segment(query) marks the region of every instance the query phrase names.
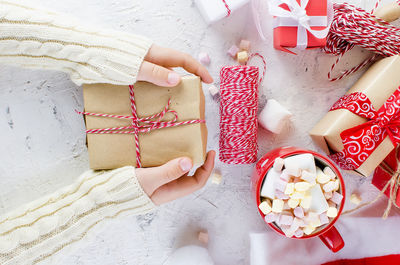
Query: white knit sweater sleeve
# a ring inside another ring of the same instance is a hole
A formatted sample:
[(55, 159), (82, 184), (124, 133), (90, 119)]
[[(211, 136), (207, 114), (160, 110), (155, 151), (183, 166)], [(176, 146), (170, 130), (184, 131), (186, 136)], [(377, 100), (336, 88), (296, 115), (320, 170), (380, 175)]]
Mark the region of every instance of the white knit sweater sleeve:
[(69, 73), (73, 81), (79, 85), (86, 83), (107, 83), (121, 85), (126, 85), (135, 83), (140, 66), (152, 42), (146, 38), (127, 33), (92, 28), (83, 26), (81, 22), (65, 15), (51, 12), (24, 5), (15, 0), (0, 0), (0, 64), (9, 64), (29, 68), (42, 68), (61, 71)]
[(97, 172), (89, 171), (82, 175), (76, 183), (39, 200), (28, 204), (16, 210), (0, 219), (0, 264), (35, 264), (51, 256), (66, 247), (84, 237), (91, 229), (104, 220), (113, 218), (123, 213), (136, 214), (143, 214), (154, 208), (154, 204), (144, 192), (140, 186), (135, 175), (134, 167), (124, 167), (117, 170)]

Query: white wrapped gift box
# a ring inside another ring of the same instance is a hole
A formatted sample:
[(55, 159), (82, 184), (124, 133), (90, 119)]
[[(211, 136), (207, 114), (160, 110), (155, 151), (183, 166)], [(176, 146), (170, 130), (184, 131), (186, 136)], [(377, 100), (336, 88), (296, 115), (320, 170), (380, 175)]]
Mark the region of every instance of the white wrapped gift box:
[(210, 24), (228, 16), (228, 14), (232, 13), (236, 10), (242, 7), (250, 1), (248, 0), (195, 0), (196, 4), (207, 24)]

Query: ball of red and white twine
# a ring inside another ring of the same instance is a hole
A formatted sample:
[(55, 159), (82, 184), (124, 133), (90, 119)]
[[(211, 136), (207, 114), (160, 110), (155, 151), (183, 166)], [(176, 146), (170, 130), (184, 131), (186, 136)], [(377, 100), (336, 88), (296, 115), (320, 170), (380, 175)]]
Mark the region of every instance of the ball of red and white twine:
[(230, 164), (247, 164), (256, 162), (258, 149), (257, 140), (257, 134), (258, 124), (257, 120), (258, 102), (258, 87), (264, 76), (266, 69), (266, 64), (264, 59), (260, 54), (256, 53), (250, 56), (250, 58), (259, 57), (262, 59), (264, 67), (262, 76), (259, 81), (259, 68), (254, 66), (244, 65), (223, 67), (220, 72), (220, 78), (221, 82), (220, 87), (221, 94), (220, 107), (220, 139), (219, 143), (220, 151), (219, 157), (221, 161)]
[[(327, 38), (327, 43), (323, 50), (327, 53), (339, 56), (336, 61), (332, 66), (328, 74), (328, 78), (332, 81), (339, 80), (359, 70), (373, 61), (379, 56), (386, 57), (396, 55), (400, 53), (400, 28), (394, 26), (383, 20), (378, 18), (372, 14), (378, 5), (378, 1), (371, 13), (347, 3), (334, 3), (334, 17)], [(332, 78), (332, 72), (342, 56), (356, 45), (375, 53), (372, 57), (366, 60), (359, 65), (342, 73), (339, 77)]]

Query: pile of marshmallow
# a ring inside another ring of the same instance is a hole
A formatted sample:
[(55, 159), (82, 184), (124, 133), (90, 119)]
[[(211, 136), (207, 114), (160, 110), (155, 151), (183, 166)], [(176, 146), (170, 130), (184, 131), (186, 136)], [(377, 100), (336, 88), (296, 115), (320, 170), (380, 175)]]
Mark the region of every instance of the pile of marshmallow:
[(291, 156), (283, 159), (278, 157), (275, 161), (272, 168), (268, 171), (260, 192), (262, 202), (260, 203), (259, 208), (264, 215), (266, 223), (274, 223), (282, 230), (287, 237), (302, 237), (314, 233), (334, 219), (338, 215), (338, 211), (343, 199), (340, 182), (336, 175), (330, 167), (321, 168), (315, 165), (314, 155), (307, 153)]

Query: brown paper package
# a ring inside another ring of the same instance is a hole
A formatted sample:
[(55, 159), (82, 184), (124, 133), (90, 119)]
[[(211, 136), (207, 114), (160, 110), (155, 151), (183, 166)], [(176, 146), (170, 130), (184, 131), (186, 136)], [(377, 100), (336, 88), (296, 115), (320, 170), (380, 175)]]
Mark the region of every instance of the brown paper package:
[[(396, 56), (388, 57), (381, 60), (372, 65), (367, 71), (354, 85), (346, 94), (357, 92), (362, 92), (367, 95), (375, 109), (378, 110), (394, 92), (400, 85), (400, 56)], [(339, 109), (340, 110), (329, 111), (315, 126), (310, 132), (310, 134), (315, 143), (320, 147), (329, 155), (332, 151), (339, 152), (343, 150), (343, 145), (340, 137), (340, 133), (345, 130), (366, 122), (366, 119), (356, 115), (347, 110)], [(369, 176), (373, 171), (384, 159), (392, 150), (394, 147), (388, 136), (384, 140), (366, 160), (355, 172), (364, 176)]]
[[(184, 156), (192, 158), (194, 164), (198, 165), (204, 163), (207, 141), (207, 129), (205, 123), (201, 123), (154, 130), (148, 133), (140, 133), (139, 138), (142, 167), (149, 167), (162, 165), (172, 159)], [(205, 102), (200, 79), (195, 76), (184, 76), (178, 86), (170, 88), (161, 87), (145, 82), (137, 82), (134, 87), (138, 117), (146, 117), (162, 111), (171, 97), (170, 109), (178, 112), (178, 121), (197, 119), (205, 120)], [(129, 165), (136, 166), (136, 148), (133, 134), (87, 134), (87, 142), (91, 169), (113, 169)], [(104, 84), (83, 85), (84, 105), (86, 112), (101, 113), (132, 116), (130, 104), (129, 87)], [(86, 116), (85, 120), (87, 129), (107, 128), (130, 125), (130, 121), (110, 118)], [(171, 120), (172, 116), (169, 112), (163, 120)]]

